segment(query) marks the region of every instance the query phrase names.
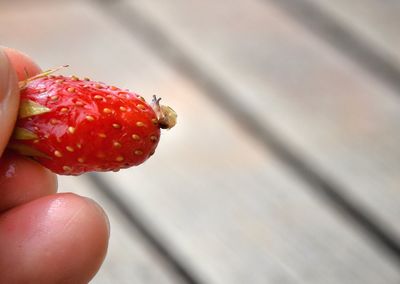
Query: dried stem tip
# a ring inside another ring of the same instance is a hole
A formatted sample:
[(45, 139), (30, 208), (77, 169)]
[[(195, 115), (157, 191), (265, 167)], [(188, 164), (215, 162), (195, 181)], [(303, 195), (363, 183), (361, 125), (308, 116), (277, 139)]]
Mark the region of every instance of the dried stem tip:
[(160, 102), (161, 98), (157, 98), (154, 94), (152, 104), (153, 109), (157, 115), (158, 121), (160, 128), (165, 129), (170, 129), (176, 125), (177, 119), (177, 114), (171, 107), (163, 105), (160, 105)]

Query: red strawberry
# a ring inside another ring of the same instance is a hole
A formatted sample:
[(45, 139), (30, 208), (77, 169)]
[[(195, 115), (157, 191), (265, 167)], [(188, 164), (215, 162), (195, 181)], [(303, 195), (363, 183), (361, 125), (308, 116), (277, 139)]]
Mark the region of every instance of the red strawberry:
[(69, 175), (77, 175), (90, 171), (113, 171), (141, 164), (154, 153), (160, 137), (160, 128), (171, 128), (176, 122), (176, 113), (168, 107), (158, 105), (160, 101), (154, 98), (152, 105), (147, 104), (143, 98), (134, 93), (87, 79), (81, 80), (74, 76), (70, 77), (47, 75), (50, 73), (44, 73), (21, 83), (21, 103), (19, 116), (9, 147), (24, 155), (30, 156), (55, 173)]

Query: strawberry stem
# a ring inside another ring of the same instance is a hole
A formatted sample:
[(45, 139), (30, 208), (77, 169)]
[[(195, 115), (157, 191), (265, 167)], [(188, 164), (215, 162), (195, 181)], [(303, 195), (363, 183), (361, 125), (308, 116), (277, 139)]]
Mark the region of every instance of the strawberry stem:
[[(24, 89), (29, 82), (39, 78), (45, 77), (53, 73), (58, 71), (59, 70), (70, 66), (68, 65), (64, 65), (51, 69), (44, 71), (43, 72), (31, 77), (19, 82), (19, 88), (20, 90)], [(25, 69), (25, 71), (27, 75), (27, 71)]]

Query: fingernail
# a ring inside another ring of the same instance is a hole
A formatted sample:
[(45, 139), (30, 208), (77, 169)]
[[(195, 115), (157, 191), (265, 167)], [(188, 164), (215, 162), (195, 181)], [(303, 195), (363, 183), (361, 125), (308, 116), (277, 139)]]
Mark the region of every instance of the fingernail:
[(0, 157), (11, 134), (14, 124), (18, 107), (19, 100), (19, 96), (18, 83), (16, 75), (6, 54), (2, 48), (0, 48)]

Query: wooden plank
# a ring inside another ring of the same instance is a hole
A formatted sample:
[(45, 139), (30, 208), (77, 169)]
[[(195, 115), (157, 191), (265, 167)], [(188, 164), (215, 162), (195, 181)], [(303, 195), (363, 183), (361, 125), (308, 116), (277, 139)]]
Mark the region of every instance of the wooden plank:
[(378, 0), (356, 0), (352, 1), (340, 0), (336, 1), (322, 0), (310, 0), (312, 2), (333, 15), (337, 20), (346, 25), (348, 29), (360, 35), (372, 45), (379, 49), (384, 54), (396, 60), (398, 66), (400, 63), (400, 37), (398, 31), (400, 24), (400, 3), (397, 1), (386, 0), (382, 1)]
[(73, 177), (59, 176), (59, 192), (71, 192), (91, 198), (97, 201), (107, 213), (111, 226), (111, 232), (107, 256), (99, 272), (91, 282), (94, 284), (116, 283), (120, 284), (143, 283), (147, 284), (156, 283), (182, 283), (171, 272), (166, 269), (164, 265), (142, 237), (124, 218), (119, 211), (110, 201), (100, 194), (90, 181), (87, 176)]
[[(78, 75), (92, 74), (95, 78), (115, 84), (133, 88), (143, 94), (158, 94), (175, 107), (180, 115), (179, 127), (164, 134), (156, 156), (138, 168), (104, 176), (126, 202), (132, 201), (140, 207), (154, 232), (167, 243), (180, 260), (195, 269), (207, 283), (362, 283), (398, 283), (400, 276), (396, 267), (359, 235), (351, 223), (344, 222), (335, 215), (308, 190), (307, 186), (290, 173), (265, 147), (246, 135), (242, 129), (188, 80), (161, 61), (135, 38), (128, 38), (129, 34), (82, 2), (48, 3), (45, 9), (34, 3), (21, 9), (17, 7), (0, 18), (0, 23), (13, 26), (13, 32), (0, 31), (0, 36), (5, 43), (25, 50), (46, 65), (60, 65), (60, 58), (71, 64)], [(25, 38), (18, 35), (27, 30), (26, 23), (35, 23), (35, 28), (30, 29)]]
[(400, 216), (398, 186), (399, 182), (400, 154), (398, 146), (400, 139), (400, 103), (397, 94), (385, 85), (350, 61), (338, 51), (306, 30), (281, 10), (268, 1), (246, 1), (236, 0), (228, 5), (226, 1), (205, 1), (190, 3), (180, 0), (172, 0), (167, 3), (158, 1), (145, 1), (125, 2), (126, 6), (145, 15), (178, 46), (183, 46), (196, 64), (206, 66), (203, 71), (212, 70), (214, 79), (230, 90), (231, 99), (246, 108), (260, 120), (272, 125), (273, 130), (286, 140), (291, 148), (307, 157), (316, 167), (346, 188), (348, 197), (377, 215), (381, 222), (400, 235), (400, 229), (397, 225)]
[[(335, 13), (332, 8), (320, 3), (320, 1), (308, 0), (292, 1), (294, 0), (268, 0), (283, 9), (295, 19), (301, 25), (305, 27), (336, 48), (346, 55), (348, 59), (357, 63), (360, 67), (385, 83), (399, 93), (400, 89), (400, 68), (398, 57), (391, 50), (386, 48), (381, 36), (376, 33), (377, 29), (371, 26), (372, 33), (369, 33), (369, 26), (367, 29), (357, 28), (357, 23), (364, 21), (355, 20), (354, 23), (350, 20)], [(360, 1), (354, 1), (337, 5), (333, 4), (332, 6), (342, 6), (342, 8), (354, 12), (355, 18), (367, 18), (385, 14), (379, 12), (389, 12), (389, 8), (393, 8), (392, 12), (397, 10), (394, 3), (385, 6), (386, 1), (377, 2), (367, 0), (361, 3)], [(395, 19), (394, 13), (388, 13), (386, 23)], [(375, 10), (369, 15), (360, 15), (366, 10)]]

